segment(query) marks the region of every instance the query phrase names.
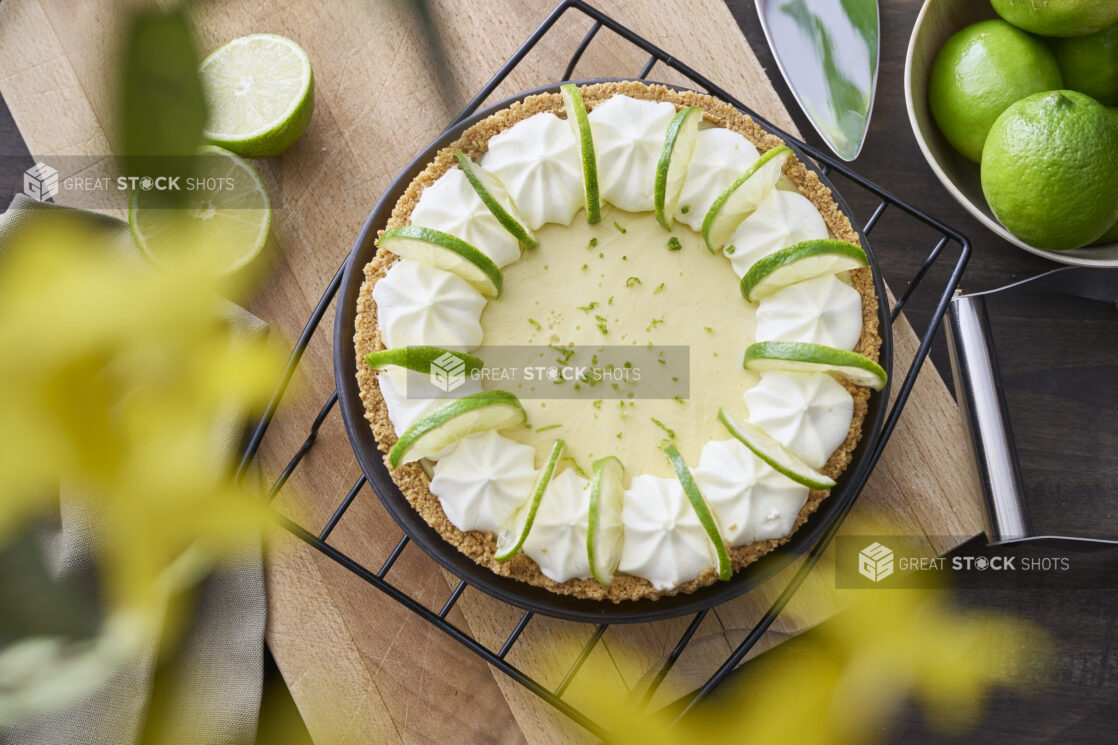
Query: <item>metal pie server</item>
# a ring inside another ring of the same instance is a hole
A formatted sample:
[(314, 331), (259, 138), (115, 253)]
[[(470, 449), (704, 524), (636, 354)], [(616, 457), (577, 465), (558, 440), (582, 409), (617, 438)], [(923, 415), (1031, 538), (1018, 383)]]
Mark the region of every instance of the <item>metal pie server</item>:
[(987, 537), (991, 544), (1054, 539), (1101, 546), (1118, 545), (1118, 541), (1070, 536), (1036, 536), (1030, 522), (1021, 482), (1018, 460), (991, 334), (985, 299), (1002, 293), (1067, 294), (1107, 303), (1118, 309), (1118, 269), (1077, 267), (1057, 269), (989, 292), (955, 295), (947, 312), (947, 338), (953, 377), (965, 425), (971, 440), (976, 464), (986, 499)]
[(802, 110), (830, 148), (842, 159), (852, 161), (860, 153), (868, 128), (877, 80), (879, 52), (879, 17), (877, 0), (755, 0), (762, 27), (781, 73)]

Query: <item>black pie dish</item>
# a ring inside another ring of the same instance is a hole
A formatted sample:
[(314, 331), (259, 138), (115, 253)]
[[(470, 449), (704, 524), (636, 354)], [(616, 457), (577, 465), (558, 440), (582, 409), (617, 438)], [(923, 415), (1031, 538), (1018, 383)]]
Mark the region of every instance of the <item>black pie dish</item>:
[[(365, 222), (346, 261), (337, 301), (334, 332), (334, 370), (342, 417), (355, 454), (377, 497), (411, 540), (445, 568), (478, 589), (511, 605), (561, 619), (597, 623), (630, 623), (660, 620), (693, 613), (736, 598), (774, 576), (807, 550), (859, 495), (857, 475), (866, 468), (879, 440), (889, 398), (889, 386), (870, 395), (861, 438), (849, 464), (826, 499), (788, 541), (754, 563), (739, 569), (729, 581), (718, 581), (689, 593), (616, 603), (565, 595), (496, 574), (460, 552), (423, 519), (392, 480), (365, 414), (356, 377), (357, 363), (354, 342), (357, 300), (364, 277), (363, 269), (376, 255), (376, 236), (385, 226), (398, 199), (412, 181), (440, 151), (477, 122), (530, 95), (559, 92), (559, 83), (524, 92), (476, 112), (432, 142), (403, 169), (377, 202)], [(797, 158), (831, 190), (833, 199), (858, 233), (872, 271), (878, 303), (879, 334), (881, 338), (880, 363), (892, 379), (892, 338), (887, 297), (878, 262), (850, 207), (816, 165), (793, 142), (785, 141)], [(584, 79), (579, 85), (616, 81)]]

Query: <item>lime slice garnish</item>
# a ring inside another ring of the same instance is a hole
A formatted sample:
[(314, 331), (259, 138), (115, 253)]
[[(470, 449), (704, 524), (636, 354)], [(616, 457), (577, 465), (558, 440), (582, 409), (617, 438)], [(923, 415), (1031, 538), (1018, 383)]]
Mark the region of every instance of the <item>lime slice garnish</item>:
[(679, 110), (669, 124), (666, 134), (664, 147), (657, 166), (654, 193), (655, 212), (657, 219), (666, 229), (670, 230), (698, 137), (699, 125), (703, 117), (702, 111), (697, 106)]
[(723, 408), (719, 408), (718, 419), (732, 435), (763, 461), (775, 470), (800, 484), (817, 490), (828, 489), (834, 486), (836, 482), (807, 465), (794, 453), (759, 427), (747, 421), (739, 420)]
[(502, 226), (520, 242), (523, 247), (532, 248), (537, 246), (538, 242), (519, 213), (514, 203), (501, 181), (474, 163), (460, 150), (455, 149), (455, 155), (466, 178), (482, 201)]
[(465, 364), (465, 373), (471, 373), (485, 366), (482, 360), (472, 355), (435, 346), (407, 346), (375, 351), (367, 354), (364, 358), (371, 368), (379, 370), (389, 366), (396, 366), (423, 373), (429, 373), (435, 360), (443, 360), (448, 354)]
[(854, 352), (823, 345), (800, 342), (767, 341), (754, 343), (746, 350), (743, 364), (746, 369), (757, 372), (772, 370), (795, 372), (815, 372), (839, 374), (857, 385), (869, 387), (875, 390), (881, 390), (887, 381), (887, 374), (881, 366), (864, 356)]
[(209, 110), (209, 118), (203, 134), (209, 141), (245, 157), (260, 158), (278, 155), (292, 145), (308, 127), (314, 108), (314, 84), (310, 60), (302, 48), (290, 39), (272, 34), (255, 34), (233, 40), (209, 55), (201, 64), (200, 72)]
[(729, 580), (732, 575), (732, 564), (726, 547), (721, 537), (717, 522), (695, 482), (691, 473), (675, 445), (669, 443), (664, 449), (664, 451), (675, 471), (680, 484), (684, 492), (696, 513), (702, 526), (713, 544), (716, 556), (716, 570), (719, 580)]
[(624, 532), (622, 518), (623, 492), (622, 481), (624, 470), (621, 461), (612, 455), (593, 462), (590, 489), (587, 544), (588, 557), (592, 575), (600, 584), (609, 586), (619, 564), (622, 552)]
[(499, 297), (502, 284), (502, 274), (500, 268), (487, 256), (475, 247), (455, 236), (434, 229), (412, 225), (407, 225), (390, 229), (383, 234), (378, 242), (379, 246), (403, 258), (413, 260), (454, 274), (464, 280), (487, 297)]
[(767, 151), (725, 190), (713, 203), (703, 220), (701, 232), (709, 250), (716, 252), (720, 250), (744, 219), (754, 212), (760, 203), (776, 185), (782, 173), (783, 165), (793, 154), (787, 146), (777, 146)]
[(395, 469), (401, 464), (429, 457), (470, 434), (522, 424), (526, 419), (526, 415), (518, 399), (511, 393), (494, 390), (477, 393), (451, 401), (416, 422), (406, 430), (389, 452), (389, 464)]
[(587, 221), (592, 224), (600, 221), (601, 204), (598, 185), (596, 159), (590, 126), (580, 90), (575, 84), (570, 83), (560, 86), (567, 120), (574, 131), (582, 163), (587, 214)]
[(802, 242), (768, 255), (755, 262), (742, 278), (740, 287), (743, 297), (751, 302), (755, 302), (774, 293), (787, 286), (816, 277), (868, 266), (864, 249), (850, 243), (829, 239), (820, 239)]
[(495, 561), (502, 562), (509, 560), (519, 552), (530, 532), (543, 495), (552, 479), (558, 462), (565, 447), (565, 442), (558, 438), (554, 443), (547, 461), (538, 475), (528, 500), (520, 507), (507, 524), (498, 534)]
[(271, 214), (268, 196), (259, 176), (249, 164), (231, 152), (208, 145), (200, 151), (198, 166), (193, 182), (197, 187), (189, 190), (186, 204), (180, 208), (162, 207), (158, 191), (133, 190), (129, 205), (129, 222), (136, 243), (147, 256), (158, 264), (173, 264), (190, 256), (201, 259), (214, 275), (230, 274), (244, 267), (260, 253), (267, 239)]

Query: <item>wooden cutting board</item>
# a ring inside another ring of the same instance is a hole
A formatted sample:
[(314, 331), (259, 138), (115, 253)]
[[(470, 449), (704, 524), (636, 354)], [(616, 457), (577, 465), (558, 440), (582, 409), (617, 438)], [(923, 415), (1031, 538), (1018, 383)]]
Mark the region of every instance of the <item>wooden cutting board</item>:
[[(316, 112), (308, 133), (285, 156), (258, 164), (275, 202), (269, 277), (251, 307), (272, 325), (277, 342), (290, 347), (382, 191), (405, 163), (428, 142), (550, 12), (550, 1), (490, 0), (432, 2), (433, 18), (452, 73), (439, 80), (425, 39), (405, 0), (293, 0), (280, 7), (262, 0), (234, 0), (192, 6), (202, 52), (240, 35), (268, 31), (295, 38), (310, 54), (316, 73)], [(387, 597), (300, 542), (277, 532), (270, 544), (268, 641), (313, 737), (320, 743), (566, 743), (584, 740), (580, 731), (546, 705)], [(108, 155), (114, 118), (113, 53), (126, 2), (73, 3), (68, 0), (4, 0), (0, 7), (0, 88), (33, 155)], [(843, 529), (847, 533), (906, 533), (926, 537), (929, 554), (951, 548), (935, 536), (969, 536), (981, 531), (980, 491), (971, 471), (957, 409), (939, 375), (927, 365), (882, 460)], [(598, 7), (703, 73), (783, 128), (795, 127), (721, 0), (690, 0), (686, 3), (599, 0)], [(279, 508), (316, 533), (360, 474), (336, 411), (325, 420), (316, 445), (278, 500)], [(567, 694), (570, 701), (594, 709), (579, 681), (591, 679), (630, 689), (667, 654), (688, 622), (684, 620), (610, 628)], [(262, 452), (266, 472), (275, 474), (302, 442), (310, 422), (333, 389), (330, 337), (332, 309), (309, 348)], [(688, 685), (693, 674), (710, 673), (782, 588), (787, 574), (709, 614), (667, 685)], [(508, 658), (552, 688), (593, 630), (588, 626), (536, 618)], [(332, 543), (360, 562), (378, 567), (401, 534), (366, 486), (331, 537)], [(557, 80), (591, 21), (569, 12), (496, 92), (494, 99)], [(826, 556), (771, 633), (770, 645), (833, 614), (833, 559)], [(486, 644), (498, 645), (515, 625), (520, 613), (469, 589), (448, 618)], [(410, 545), (388, 577), (429, 607), (439, 608), (457, 581)], [(602, 31), (577, 67), (575, 77), (636, 76), (646, 57), (607, 31)], [(895, 323), (896, 370), (906, 369), (917, 342), (906, 320)], [(686, 80), (657, 65), (649, 79), (686, 84)]]

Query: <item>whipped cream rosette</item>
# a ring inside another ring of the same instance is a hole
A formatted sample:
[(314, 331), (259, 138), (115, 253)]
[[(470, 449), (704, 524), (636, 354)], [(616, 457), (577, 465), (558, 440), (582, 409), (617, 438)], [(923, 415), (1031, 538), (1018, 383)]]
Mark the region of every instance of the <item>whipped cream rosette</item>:
[(715, 558), (711, 541), (677, 479), (640, 475), (633, 478), (629, 488), (625, 491), (623, 507), (624, 543), (619, 570), (647, 579), (658, 590), (670, 589), (695, 578), (704, 570), (714, 566)]
[(575, 139), (569, 125), (551, 113), (540, 113), (522, 121), (490, 139), (487, 152), (481, 161), (482, 167), (500, 180), (530, 228), (536, 230), (546, 223), (569, 224), (575, 215), (584, 205), (583, 176)]
[(386, 347), (422, 345), (471, 348), (482, 344), (483, 334), (480, 318), (486, 299), (464, 280), (447, 272), (411, 260), (400, 260), (393, 265), (373, 289), (373, 298), (377, 305), (380, 332)]
[(655, 170), (662, 152), (668, 125), (675, 113), (675, 109), (670, 103), (642, 101), (620, 95), (599, 104), (587, 115), (592, 132), (597, 164), (598, 182), (601, 198), (619, 208), (632, 212), (651, 211), (654, 205), (652, 188), (655, 178)]
[(820, 344), (848, 350), (854, 349), (862, 334), (861, 294), (855, 289), (831, 274), (791, 285), (759, 301), (756, 313), (756, 330), (755, 337), (757, 341), (794, 341)]
[(501, 268), (520, 258), (520, 243), (499, 221), (485, 204), (459, 168), (453, 168), (424, 190), (412, 213), (411, 220), (413, 225), (432, 228), (458, 237), (484, 253)]
[(472, 378), (466, 378), (461, 386), (450, 393), (432, 383), (429, 372), (422, 372), (396, 367), (390, 367), (380, 372), (378, 381), (395, 433), (399, 436), (417, 421), (441, 406), (449, 400), (481, 391), (480, 382)]
[(587, 549), (589, 504), (588, 481), (580, 476), (572, 469), (567, 469), (553, 478), (543, 495), (530, 532), (523, 545), (523, 552), (535, 561), (544, 575), (553, 581), (561, 583), (574, 578), (589, 578), (591, 574)]
[(697, 232), (701, 229), (704, 217), (717, 197), (759, 158), (757, 148), (739, 133), (723, 128), (707, 128), (699, 131), (694, 152), (674, 218)]
[(499, 531), (523, 503), (536, 478), (535, 449), (508, 439), (493, 430), (464, 438), (445, 456), (435, 463), (430, 488), (439, 499), (448, 519), (460, 530)]
[(740, 546), (764, 539), (781, 537), (789, 532), (795, 519), (808, 497), (809, 489), (778, 473), (737, 440), (721, 440), (707, 442), (703, 447), (699, 465), (693, 472), (694, 478), (717, 520), (725, 540), (730, 546)]
[(724, 251), (739, 277), (744, 276), (756, 261), (770, 254), (803, 241), (828, 237), (828, 228), (819, 213), (809, 200), (798, 193), (774, 187), (762, 200), (754, 213), (745, 219), (731, 236)]
[(830, 375), (819, 373), (801, 373), (771, 371), (762, 373), (758, 384), (744, 393), (743, 397), (748, 409), (748, 420), (761, 428), (791, 450), (810, 466), (817, 469), (825, 465), (832, 452), (845, 440), (852, 419), (854, 406), (851, 394)]

